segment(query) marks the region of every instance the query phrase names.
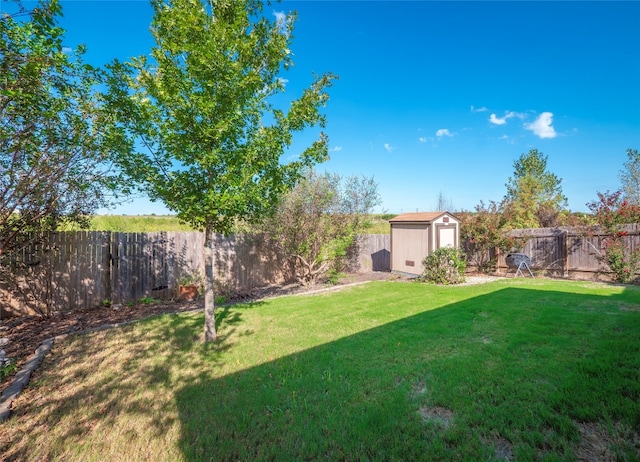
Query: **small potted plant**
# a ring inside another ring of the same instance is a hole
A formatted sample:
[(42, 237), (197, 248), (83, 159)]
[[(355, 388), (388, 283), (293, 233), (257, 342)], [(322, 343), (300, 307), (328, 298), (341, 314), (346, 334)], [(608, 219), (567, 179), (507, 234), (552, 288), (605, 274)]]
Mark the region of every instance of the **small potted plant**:
[(203, 282), (201, 274), (198, 272), (185, 276), (179, 279), (178, 284), (178, 299), (182, 301), (192, 301), (197, 299), (201, 292), (203, 287)]

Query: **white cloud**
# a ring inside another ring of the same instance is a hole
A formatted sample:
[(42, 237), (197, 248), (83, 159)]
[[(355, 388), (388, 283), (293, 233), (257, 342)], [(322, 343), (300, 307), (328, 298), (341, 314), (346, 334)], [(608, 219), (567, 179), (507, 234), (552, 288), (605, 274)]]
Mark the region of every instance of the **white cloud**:
[(549, 112), (543, 112), (538, 116), (534, 122), (524, 124), (524, 127), (528, 130), (532, 131), (536, 135), (541, 138), (555, 138), (557, 135), (557, 133), (552, 125), (553, 119), (553, 113)]
[(278, 80), (283, 87), (286, 86), (287, 83), (289, 83), (289, 80), (285, 78), (280, 78), (279, 76)]
[(505, 134), (501, 136), (496, 139), (503, 141), (513, 146), (516, 142), (516, 138), (513, 138)]
[(329, 149), (329, 152), (338, 152), (342, 150), (343, 149), (342, 146), (334, 146), (333, 148)]
[(436, 131), (436, 136), (439, 137), (448, 136), (446, 137), (451, 137), (454, 135), (447, 129), (440, 129)]
[(388, 143), (385, 143), (384, 146), (385, 149), (390, 153), (394, 151), (395, 149), (396, 148), (392, 146)]
[(495, 115), (497, 114), (491, 114), (489, 120), (492, 123), (498, 125), (502, 125), (506, 124), (506, 117), (504, 118), (499, 118)]
[(472, 104), (471, 107), (471, 111), (472, 113), (481, 112), (486, 112), (489, 110), (485, 107), (475, 108)]
[[(273, 15), (276, 19), (276, 23), (279, 28), (281, 33), (286, 34), (287, 34), (287, 16), (285, 12), (283, 11), (277, 12), (279, 11), (273, 11)], [(286, 50), (287, 54), (289, 54), (289, 50)]]
[(512, 112), (514, 111), (510, 111), (505, 113), (504, 117), (497, 117), (496, 114), (491, 113), (489, 120), (492, 123), (496, 125), (502, 125), (506, 124), (508, 119), (515, 117), (522, 119), (526, 116), (525, 115), (520, 113)]
[(422, 143), (426, 143), (427, 141), (427, 137), (420, 137), (419, 136), (418, 141)]
[(282, 26), (286, 21), (286, 13), (283, 11), (277, 12), (279, 11), (273, 11), (273, 16), (275, 16), (276, 20), (277, 23)]

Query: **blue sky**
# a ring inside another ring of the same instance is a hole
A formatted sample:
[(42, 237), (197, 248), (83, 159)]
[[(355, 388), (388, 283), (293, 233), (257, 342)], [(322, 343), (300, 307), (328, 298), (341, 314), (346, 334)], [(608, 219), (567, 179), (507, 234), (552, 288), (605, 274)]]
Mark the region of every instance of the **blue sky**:
[[(383, 202), (379, 210), (392, 213), (433, 210), (440, 192), (459, 210), (471, 210), (481, 201), (500, 200), (506, 192), (505, 184), (513, 172), (513, 161), (534, 147), (548, 156), (548, 170), (562, 178), (562, 187), (572, 211), (587, 211), (586, 203), (597, 198), (597, 191), (617, 190), (627, 148), (640, 149), (640, 1), (623, 2), (421, 1), (395, 2), (371, 1), (290, 1), (266, 7), (268, 15), (295, 10), (299, 11), (292, 48), (295, 67), (281, 76), (287, 80), (287, 97), (295, 98), (312, 81), (312, 73), (332, 72), (338, 75), (325, 111), (332, 158), (317, 170), (375, 177)], [(88, 45), (87, 61), (97, 64), (147, 53), (153, 43), (148, 31), (152, 11), (147, 1), (62, 1), (68, 46)], [(164, 207), (140, 200), (112, 211), (133, 214), (165, 212)], [(315, 132), (297, 136), (292, 155), (313, 139)]]

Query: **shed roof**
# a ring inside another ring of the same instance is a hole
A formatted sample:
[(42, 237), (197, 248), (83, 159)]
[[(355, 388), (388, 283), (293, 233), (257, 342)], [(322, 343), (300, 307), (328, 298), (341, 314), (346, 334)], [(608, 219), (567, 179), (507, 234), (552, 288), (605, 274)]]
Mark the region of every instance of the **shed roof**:
[(451, 214), (447, 212), (443, 211), (438, 211), (436, 212), (425, 212), (407, 213), (401, 214), (391, 219), (389, 223), (400, 222), (431, 222), (437, 219), (443, 215), (447, 215), (452, 217), (457, 220), (457, 218)]

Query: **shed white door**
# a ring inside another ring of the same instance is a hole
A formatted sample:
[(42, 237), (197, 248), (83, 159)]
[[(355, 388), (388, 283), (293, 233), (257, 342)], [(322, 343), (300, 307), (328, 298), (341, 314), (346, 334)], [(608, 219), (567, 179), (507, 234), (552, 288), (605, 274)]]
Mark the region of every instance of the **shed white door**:
[(439, 247), (455, 247), (456, 242), (455, 237), (456, 227), (440, 227), (439, 230), (439, 234), (438, 239)]

